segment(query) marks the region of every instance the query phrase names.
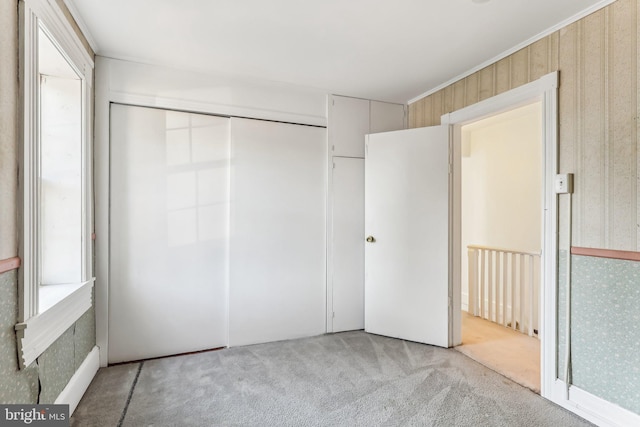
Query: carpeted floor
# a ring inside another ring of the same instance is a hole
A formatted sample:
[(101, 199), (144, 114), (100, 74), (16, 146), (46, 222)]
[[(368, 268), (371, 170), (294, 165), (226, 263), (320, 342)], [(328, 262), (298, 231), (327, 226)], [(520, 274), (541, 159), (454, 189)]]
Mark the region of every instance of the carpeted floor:
[(564, 426), (589, 426), (587, 422), (455, 351), (368, 334), (358, 331), (281, 342), (242, 347), (101, 368), (71, 420), (73, 426), (354, 426)]

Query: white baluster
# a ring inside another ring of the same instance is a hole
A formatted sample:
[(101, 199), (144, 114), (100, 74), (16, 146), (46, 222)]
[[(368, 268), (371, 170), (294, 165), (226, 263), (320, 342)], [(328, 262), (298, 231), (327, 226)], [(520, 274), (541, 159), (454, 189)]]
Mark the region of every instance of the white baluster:
[(503, 251), (503, 263), (502, 286), (502, 322), (503, 326), (507, 326), (507, 302), (508, 280), (508, 253)]
[(486, 259), (486, 251), (481, 249), (480, 254), (480, 290), (479, 294), (480, 306), (480, 317), (485, 318), (485, 281)]
[(478, 302), (477, 298), (478, 276), (478, 251), (472, 248), (468, 248), (468, 253), (469, 264), (468, 273), (468, 308), (470, 313), (474, 316), (478, 316)]
[(516, 292), (517, 282), (516, 278), (517, 268), (517, 254), (513, 253), (511, 255), (511, 269), (512, 277), (510, 290), (511, 292), (511, 325), (512, 329), (516, 330), (516, 318), (515, 314), (516, 300)]
[(487, 265), (488, 271), (488, 281), (487, 285), (488, 289), (488, 299), (487, 301), (488, 305), (487, 310), (487, 314), (486, 318), (490, 321), (492, 321), (493, 305), (493, 286), (494, 282), (493, 275), (493, 253), (494, 253), (491, 249), (488, 253), (488, 261)]
[(529, 311), (528, 328), (528, 332), (529, 336), (533, 336), (533, 331), (534, 327), (533, 323), (534, 307), (533, 308), (534, 300), (534, 260), (532, 255), (529, 255), (528, 258), (529, 270), (528, 291), (528, 301)]

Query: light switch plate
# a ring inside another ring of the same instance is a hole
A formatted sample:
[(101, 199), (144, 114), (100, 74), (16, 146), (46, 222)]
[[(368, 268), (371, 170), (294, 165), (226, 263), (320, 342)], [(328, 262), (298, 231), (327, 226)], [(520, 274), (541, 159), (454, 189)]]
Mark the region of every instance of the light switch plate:
[(555, 178), (555, 192), (558, 194), (562, 194), (573, 193), (573, 174), (569, 173), (565, 174), (557, 174)]

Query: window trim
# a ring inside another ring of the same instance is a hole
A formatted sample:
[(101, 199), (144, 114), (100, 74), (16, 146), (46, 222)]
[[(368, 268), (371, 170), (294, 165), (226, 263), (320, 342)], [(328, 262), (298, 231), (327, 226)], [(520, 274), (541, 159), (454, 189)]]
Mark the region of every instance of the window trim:
[[(91, 307), (94, 281), (92, 264), (93, 255), (91, 238), (93, 223), (92, 143), (93, 73), (94, 61), (83, 45), (55, 0), (19, 0), (19, 40), (21, 79), (20, 96), (22, 111), (21, 131), (24, 143), (20, 157), (21, 172), (19, 193), (22, 197), (20, 258), (22, 262), (19, 272), (19, 298), (18, 323), (15, 327), (17, 338), (19, 362), (21, 369), (29, 365)], [(72, 292), (42, 313), (38, 312), (39, 279), (38, 275), (40, 259), (39, 228), (39, 116), (38, 33), (40, 23), (82, 80), (82, 192), (82, 280)]]

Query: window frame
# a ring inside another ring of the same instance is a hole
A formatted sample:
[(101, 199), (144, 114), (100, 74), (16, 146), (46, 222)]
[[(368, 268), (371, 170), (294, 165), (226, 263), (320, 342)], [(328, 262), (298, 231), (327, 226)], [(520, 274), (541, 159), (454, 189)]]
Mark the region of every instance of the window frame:
[[(22, 118), (20, 129), (23, 142), (20, 156), (20, 176), (21, 216), (18, 221), (21, 227), (20, 242), (19, 297), (18, 322), (15, 326), (18, 348), (19, 364), (21, 369), (27, 367), (84, 314), (91, 307), (94, 281), (92, 237), (93, 221), (92, 145), (93, 71), (95, 63), (55, 0), (19, 0), (19, 18), (20, 94)], [(38, 32), (41, 27), (82, 80), (82, 204), (81, 208), (82, 228), (82, 277), (80, 282), (73, 285), (70, 293), (43, 312), (39, 312), (41, 250), (40, 239), (40, 186), (39, 182), (40, 148), (39, 86), (40, 82), (38, 62)]]

